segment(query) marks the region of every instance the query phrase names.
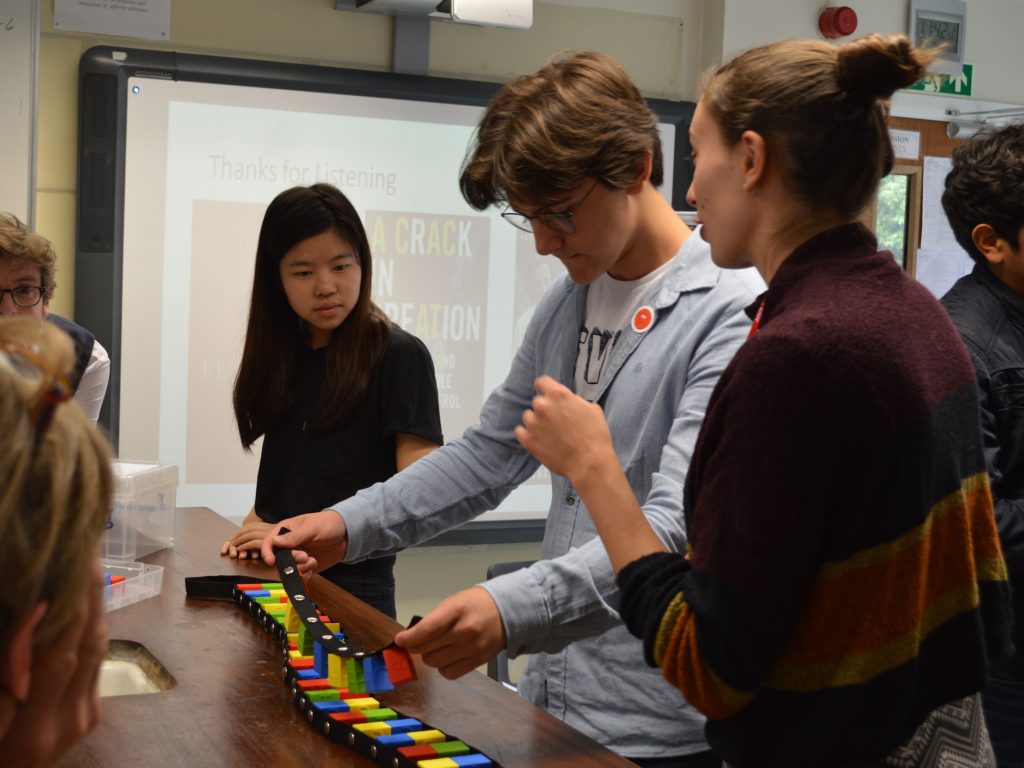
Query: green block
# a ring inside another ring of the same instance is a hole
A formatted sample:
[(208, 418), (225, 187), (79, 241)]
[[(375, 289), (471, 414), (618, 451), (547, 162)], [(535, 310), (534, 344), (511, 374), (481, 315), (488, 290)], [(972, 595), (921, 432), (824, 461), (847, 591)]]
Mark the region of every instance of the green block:
[(322, 702), (323, 701), (336, 701), (340, 700), (340, 692), (335, 689), (324, 689), (322, 690), (312, 690), (306, 692), (306, 696), (312, 701)]
[(312, 656), (314, 651), (314, 638), (312, 633), (308, 632), (305, 623), (301, 623), (299, 627), (297, 641), (297, 648), (303, 656)]
[(358, 660), (354, 659), (346, 659), (346, 665), (348, 684), (348, 690), (352, 693), (359, 693), (366, 692), (366, 686), (362, 663)]
[(379, 708), (381, 709), (362, 710), (362, 714), (371, 722), (391, 720), (399, 718), (399, 715), (392, 708)]
[(469, 747), (464, 743), (457, 740), (431, 744), (439, 756), (464, 755), (470, 752)]

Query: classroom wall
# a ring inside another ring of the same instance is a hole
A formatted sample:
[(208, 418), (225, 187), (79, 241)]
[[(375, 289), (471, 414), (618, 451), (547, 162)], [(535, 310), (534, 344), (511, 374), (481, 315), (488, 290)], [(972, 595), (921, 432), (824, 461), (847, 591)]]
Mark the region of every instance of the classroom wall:
[[(333, 0), (173, 0), (169, 43), (54, 31), (53, 0), (42, 0), (39, 91), (39, 117), (36, 209), (38, 229), (53, 240), (60, 256), (59, 286), (52, 305), (55, 312), (73, 316), (74, 252), (78, 57), (88, 48), (99, 43), (379, 70), (391, 69), (392, 19), (388, 16), (335, 10)], [(431, 21), (430, 74), (498, 82), (540, 66), (555, 50), (597, 48), (619, 58), (647, 97), (694, 100), (701, 72), (744, 48), (781, 38), (816, 36), (821, 0), (674, 0), (535, 0), (532, 30), (505, 30)], [(1024, 81), (1018, 74), (1019, 31), (1024, 25), (1024, 4), (1019, 0), (989, 0), (969, 4), (967, 52), (976, 69), (975, 99), (1024, 104)], [(850, 3), (859, 15), (858, 33), (905, 31), (908, 1), (862, 0)]]
[[(43, 0), (41, 17), (38, 184), (36, 197), (38, 230), (54, 241), (59, 257), (58, 288), (52, 305), (53, 311), (73, 317), (77, 104), (77, 68), (80, 55), (92, 45), (114, 45), (389, 71), (392, 58), (392, 18), (380, 15), (335, 10), (333, 0), (179, 0), (172, 2), (170, 42), (71, 33), (53, 30), (53, 0)], [(497, 82), (537, 68), (558, 49), (598, 48), (620, 59), (647, 96), (674, 99), (693, 97), (699, 67), (699, 25), (680, 17), (698, 18), (702, 0), (663, 0), (638, 4), (659, 14), (626, 12), (611, 4), (596, 10), (568, 0), (560, 5), (536, 2), (533, 29), (509, 30), (431, 22), (429, 74)]]
[[(724, 4), (723, 51), (726, 56), (768, 41), (787, 38), (819, 36), (816, 20), (825, 5), (850, 5), (858, 15), (857, 35), (873, 32), (886, 33), (907, 32), (909, 2), (888, 0), (848, 0), (842, 3), (813, 0), (721, 0)], [(1019, 0), (968, 0), (966, 59), (975, 65), (975, 83), (972, 98), (986, 101), (1024, 104), (1024, 80), (1020, 75), (1020, 30), (1024, 28), (1024, 3)]]

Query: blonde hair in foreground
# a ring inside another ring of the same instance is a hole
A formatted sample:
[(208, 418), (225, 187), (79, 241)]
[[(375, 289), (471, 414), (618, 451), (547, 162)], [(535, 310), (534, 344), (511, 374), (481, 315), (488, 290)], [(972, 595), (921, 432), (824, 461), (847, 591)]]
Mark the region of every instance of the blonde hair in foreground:
[[(68, 628), (85, 597), (91, 564), (98, 554), (98, 546), (108, 515), (112, 494), (111, 451), (104, 437), (73, 402), (57, 404), (51, 421), (36, 446), (36, 428), (30, 412), (51, 384), (53, 374), (67, 375), (73, 365), (72, 341), (56, 327), (34, 318), (4, 318), (0, 320), (0, 479), (0, 561), (3, 565), (4, 590), (0, 591), (0, 653), (9, 647), (12, 632), (38, 603), (45, 602), (50, 606), (33, 642), (37, 648), (47, 648)], [(40, 360), (40, 366), (28, 362), (13, 350), (30, 349)]]

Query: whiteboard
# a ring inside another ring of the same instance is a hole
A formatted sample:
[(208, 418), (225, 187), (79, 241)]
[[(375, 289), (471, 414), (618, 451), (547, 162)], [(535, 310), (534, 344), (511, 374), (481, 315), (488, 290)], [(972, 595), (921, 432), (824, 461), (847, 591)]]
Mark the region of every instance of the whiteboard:
[(34, 227), (35, 146), (39, 24), (38, 3), (33, 0), (0, 0), (0, 79), (0, 178), (0, 210), (14, 214)]

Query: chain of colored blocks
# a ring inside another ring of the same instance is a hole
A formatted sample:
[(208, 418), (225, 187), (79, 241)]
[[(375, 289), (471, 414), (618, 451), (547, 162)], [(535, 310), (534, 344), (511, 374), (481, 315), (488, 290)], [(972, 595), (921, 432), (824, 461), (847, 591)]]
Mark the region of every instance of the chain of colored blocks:
[[(237, 604), (255, 618), (263, 628), (283, 644), (284, 682), (292, 691), (295, 704), (313, 727), (331, 740), (344, 744), (375, 761), (381, 768), (485, 768), (498, 765), (482, 753), (430, 726), (382, 705), (371, 693), (392, 690), (395, 685), (416, 678), (412, 662), (405, 650), (388, 647), (376, 655), (355, 651), (346, 659), (327, 649), (301, 619), (280, 583), (237, 584), (234, 594)], [(317, 610), (317, 626), (325, 629), (347, 647), (345, 637), (337, 623)]]

